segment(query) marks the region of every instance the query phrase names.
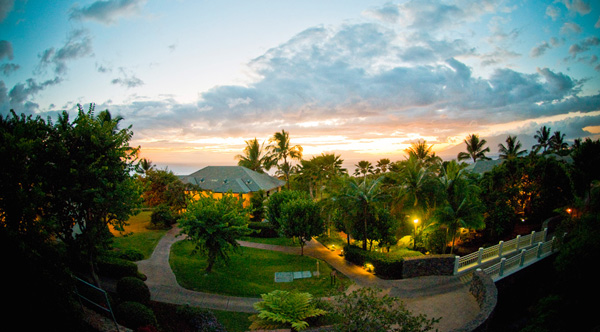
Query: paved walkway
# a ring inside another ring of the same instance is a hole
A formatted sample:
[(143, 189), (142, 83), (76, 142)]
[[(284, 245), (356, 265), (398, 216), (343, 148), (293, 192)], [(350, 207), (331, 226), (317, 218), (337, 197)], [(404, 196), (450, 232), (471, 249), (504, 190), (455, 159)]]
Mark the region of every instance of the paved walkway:
[[(397, 280), (383, 280), (366, 271), (362, 268), (348, 262), (337, 253), (326, 248), (317, 241), (313, 240), (304, 247), (305, 255), (323, 260), (355, 282), (351, 289), (358, 287), (376, 286), (382, 289), (387, 294), (400, 298), (407, 308), (415, 314), (424, 314), (430, 317), (442, 317), (441, 321), (436, 327), (441, 332), (448, 332), (463, 326), (474, 318), (479, 312), (478, 304), (465, 285), (457, 277), (425, 277)], [(197, 292), (185, 289), (178, 284), (169, 264), (169, 257), (171, 245), (177, 241), (182, 240), (183, 236), (177, 236), (179, 229), (175, 227), (168, 232), (159, 242), (152, 255), (149, 259), (138, 262), (139, 271), (147, 276), (146, 282), (152, 294), (152, 300), (162, 302), (178, 304), (186, 304), (211, 309), (244, 312), (255, 312), (253, 305), (259, 298), (236, 297)], [(282, 251), (296, 254), (300, 254), (300, 248), (262, 244), (250, 242), (239, 241), (242, 246), (248, 246), (265, 249)]]

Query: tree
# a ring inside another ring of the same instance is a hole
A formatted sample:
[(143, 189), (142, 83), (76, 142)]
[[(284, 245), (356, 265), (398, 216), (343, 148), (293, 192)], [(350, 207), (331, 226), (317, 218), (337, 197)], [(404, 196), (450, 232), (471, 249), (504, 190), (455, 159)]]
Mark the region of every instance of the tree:
[(443, 170), (443, 174), (440, 180), (445, 191), (445, 197), (444, 204), (435, 211), (436, 217), (442, 225), (446, 225), (452, 237), (451, 254), (453, 253), (456, 235), (459, 227), (474, 229), (479, 229), (483, 228), (483, 206), (478, 197), (479, 189), (476, 185), (471, 183), (465, 176), (457, 162), (453, 160), (447, 164)]
[(155, 166), (152, 162), (152, 161), (146, 158), (144, 158), (140, 160), (138, 165), (139, 167), (138, 172), (145, 176), (147, 172), (155, 167)]
[(520, 141), (518, 141), (516, 136), (511, 136), (509, 135), (506, 140), (506, 146), (500, 142), (499, 147), (499, 153), (500, 153), (499, 157), (502, 159), (513, 159), (524, 155), (528, 152), (525, 150), (521, 150), (521, 145)]
[(335, 325), (336, 331), (343, 332), (391, 331), (398, 332), (420, 332), (431, 331), (441, 318), (428, 318), (423, 314), (415, 316), (409, 311), (401, 301), (386, 294), (380, 296), (381, 290), (374, 288), (368, 288), (362, 287), (349, 294), (343, 293), (339, 299), (334, 305), (334, 311), (339, 315), (341, 322)]
[(478, 135), (474, 134), (470, 134), (464, 141), (466, 146), (467, 152), (460, 152), (457, 157), (458, 161), (465, 160), (471, 158), (475, 164), (478, 159), (483, 160), (487, 160), (491, 158), (485, 157), (485, 153), (490, 151), (489, 147), (483, 148), (487, 142), (484, 138), (480, 140)]
[(549, 141), (550, 150), (552, 150), (552, 151), (560, 154), (562, 152), (567, 150), (568, 148), (568, 143), (564, 142), (564, 140), (565, 134), (561, 134), (560, 131), (555, 131), (553, 135), (551, 137)]
[(246, 141), (246, 146), (244, 149), (243, 154), (238, 155), (235, 157), (238, 161), (238, 166), (243, 166), (256, 172), (263, 173), (267, 170), (268, 171), (274, 164), (274, 160), (268, 154), (264, 154), (264, 142), (261, 144), (259, 144), (256, 138), (255, 139)]
[(227, 263), (229, 259), (229, 251), (235, 251), (239, 246), (237, 239), (249, 234), (251, 232), (247, 225), (248, 221), (247, 214), (241, 206), (237, 198), (232, 193), (226, 193), (221, 199), (216, 199), (211, 196), (202, 196), (197, 200), (192, 200), (188, 202), (186, 211), (181, 216), (179, 220), (182, 234), (187, 234), (188, 240), (193, 242), (195, 246), (193, 253), (200, 252), (207, 256), (207, 266), (205, 270), (209, 274), (212, 270), (213, 266), (217, 260), (221, 260)]
[(597, 171), (600, 169), (600, 140), (596, 139), (595, 141), (587, 137), (578, 147), (574, 149), (572, 154), (573, 160), (572, 170), (571, 172), (576, 192), (582, 199), (589, 200), (594, 181), (600, 180), (600, 172)]
[(383, 159), (378, 160), (376, 166), (377, 167), (376, 170), (377, 173), (386, 173), (389, 169), (391, 163), (390, 159), (386, 158), (381, 158)]
[(288, 188), (289, 190), (289, 177), (292, 170), (292, 165), (288, 161), (288, 157), (291, 159), (301, 160), (303, 150), (300, 145), (291, 146), (290, 141), (289, 133), (284, 130), (280, 132), (275, 133), (271, 139), (269, 140), (270, 144), (266, 149), (270, 152), (269, 156), (274, 162), (276, 164), (283, 161), (279, 168), (286, 180)]
[(362, 160), (355, 164), (356, 170), (355, 168), (354, 176), (358, 176), (362, 175), (365, 180), (368, 174), (373, 174), (374, 172), (374, 168), (370, 161)]
[(366, 250), (369, 237), (370, 228), (374, 227), (373, 223), (377, 221), (378, 204), (383, 201), (386, 197), (381, 188), (383, 176), (373, 180), (366, 178), (362, 181), (349, 177), (345, 179), (343, 187), (337, 198), (340, 204), (344, 205), (346, 210), (351, 210), (346, 214), (352, 219), (352, 230), (362, 235), (363, 245), (363, 249)]
[(255, 192), (250, 199), (251, 217), (251, 221), (258, 222), (263, 221), (265, 214), (265, 200), (268, 198), (264, 190), (260, 190)]
[(298, 237), (301, 247), (301, 253), (303, 256), (303, 249), (306, 242), (311, 240), (313, 236), (321, 235), (324, 232), (323, 221), (321, 217), (319, 205), (310, 199), (297, 199), (286, 202), (282, 207), (281, 230), (288, 237)]
[(292, 200), (299, 199), (309, 199), (305, 192), (292, 190), (283, 190), (274, 193), (270, 195), (268, 199), (266, 204), (267, 216), (270, 222), (275, 228), (279, 230), (284, 221), (283, 220), (283, 208), (284, 204)]
[(429, 165), (434, 165), (440, 162), (441, 158), (437, 157), (433, 151), (433, 145), (427, 145), (426, 140), (419, 140), (410, 144), (412, 145), (404, 151), (408, 154), (408, 158), (414, 158), (420, 162)]
[(66, 244), (69, 252), (74, 259), (89, 266), (89, 272), (94, 280), (98, 282), (95, 265), (97, 255), (102, 246), (109, 239), (108, 224), (120, 229), (139, 206), (141, 196), (133, 176), (138, 149), (128, 145), (133, 134), (131, 128), (119, 129), (120, 117), (113, 118), (108, 110), (95, 114), (95, 108), (92, 103), (86, 113), (79, 104), (78, 115), (71, 123), (67, 112), (62, 112), (54, 126), (46, 148), (52, 150), (53, 156), (45, 170), (47, 190), (52, 195), (47, 209), (48, 215), (55, 227), (53, 233), (59, 240)]
[(146, 176), (139, 179), (143, 189), (142, 197), (146, 205), (150, 207), (155, 207), (161, 205), (167, 205), (173, 212), (177, 212), (185, 207), (186, 203), (186, 199), (185, 192), (187, 188), (185, 184), (171, 171), (152, 168), (146, 172)]
[(255, 303), (254, 307), (259, 313), (250, 317), (252, 323), (250, 327), (251, 330), (261, 329), (259, 330), (282, 328), (290, 328), (294, 331), (298, 331), (306, 329), (309, 325), (306, 321), (308, 318), (320, 316), (327, 313), (325, 310), (317, 308), (312, 300), (312, 295), (309, 293), (294, 291), (275, 290), (267, 294), (261, 294), (262, 301)]
[(533, 146), (533, 147), (537, 152), (541, 149), (543, 149), (543, 153), (546, 153), (546, 151), (550, 143), (550, 137), (551, 129), (545, 126), (542, 126), (541, 128), (537, 130), (535, 135), (534, 136), (538, 143)]

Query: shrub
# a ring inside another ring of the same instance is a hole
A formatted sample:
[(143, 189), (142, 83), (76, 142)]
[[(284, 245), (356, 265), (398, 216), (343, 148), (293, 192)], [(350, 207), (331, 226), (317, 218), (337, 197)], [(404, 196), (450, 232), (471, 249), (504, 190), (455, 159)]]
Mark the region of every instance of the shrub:
[(264, 238), (274, 238), (279, 237), (278, 231), (277, 230), (273, 224), (264, 222), (251, 222), (248, 224), (248, 228), (249, 228), (255, 232), (249, 235), (253, 237)]
[(292, 328), (296, 332), (307, 328), (309, 324), (306, 320), (310, 318), (327, 314), (325, 310), (316, 307), (312, 300), (312, 294), (303, 292), (275, 290), (267, 294), (261, 294), (262, 301), (255, 303), (254, 306), (259, 313), (250, 317), (252, 321), (250, 329), (270, 329), (282, 327)]
[(137, 265), (133, 262), (108, 255), (103, 255), (98, 258), (97, 264), (99, 274), (110, 277), (116, 278), (120, 278), (128, 276), (134, 276), (134, 277), (139, 275)]
[(103, 255), (114, 257), (122, 259), (133, 262), (137, 261), (142, 260), (144, 259), (144, 255), (140, 250), (134, 249), (119, 249), (121, 250), (116, 250), (106, 251)]
[(117, 282), (117, 292), (121, 300), (127, 302), (131, 301), (134, 302), (138, 302), (144, 304), (148, 304), (151, 296), (150, 291), (147, 285), (141, 280), (135, 277), (124, 277)]
[(213, 312), (205, 309), (197, 308), (186, 305), (178, 308), (177, 313), (180, 317), (189, 323), (196, 331), (201, 332), (226, 332), (225, 328), (219, 323), (216, 317)]
[(132, 329), (136, 329), (141, 327), (145, 327), (150, 325), (155, 326), (157, 325), (157, 321), (153, 311), (145, 305), (137, 302), (122, 302), (116, 307), (115, 311), (115, 315), (118, 321), (125, 326)]
[(403, 259), (385, 254), (374, 252), (366, 251), (358, 247), (350, 245), (344, 247), (344, 255), (345, 259), (357, 265), (361, 266), (369, 263), (373, 265), (375, 273), (382, 278), (397, 279), (402, 279), (402, 269)]
[(152, 224), (155, 228), (160, 228), (167, 229), (171, 227), (172, 225), (176, 223), (177, 219), (176, 215), (170, 208), (170, 207), (165, 204), (162, 204), (157, 206), (155, 210), (152, 212), (150, 220)]

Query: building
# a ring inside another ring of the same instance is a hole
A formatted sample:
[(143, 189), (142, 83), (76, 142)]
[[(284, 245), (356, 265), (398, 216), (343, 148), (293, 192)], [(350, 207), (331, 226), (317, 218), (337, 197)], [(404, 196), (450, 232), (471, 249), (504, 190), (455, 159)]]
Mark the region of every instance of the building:
[(208, 166), (189, 175), (179, 177), (183, 183), (195, 185), (200, 188), (202, 193), (207, 194), (211, 194), (216, 198), (222, 197), (223, 194), (230, 192), (236, 195), (244, 201), (244, 206), (248, 205), (253, 194), (258, 191), (262, 190), (268, 195), (279, 190), (285, 185), (285, 181), (279, 179), (263, 173), (259, 173), (242, 166)]

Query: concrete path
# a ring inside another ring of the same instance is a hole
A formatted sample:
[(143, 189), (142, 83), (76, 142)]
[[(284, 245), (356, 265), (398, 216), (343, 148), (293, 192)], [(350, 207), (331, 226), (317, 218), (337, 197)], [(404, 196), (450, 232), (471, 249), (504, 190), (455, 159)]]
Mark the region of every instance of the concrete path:
[[(441, 332), (452, 331), (461, 327), (475, 318), (479, 311), (479, 307), (475, 299), (464, 284), (457, 277), (425, 277), (397, 280), (384, 280), (377, 277), (362, 268), (348, 262), (336, 252), (330, 250), (313, 239), (304, 248), (305, 255), (324, 260), (341, 273), (353, 280), (355, 284), (349, 291), (358, 287), (378, 287), (391, 296), (400, 298), (407, 308), (415, 314), (425, 314), (428, 318), (441, 317), (441, 321), (436, 327)], [(177, 241), (182, 240), (183, 236), (177, 237), (179, 229), (174, 226), (159, 242), (152, 255), (149, 259), (138, 262), (139, 271), (147, 276), (146, 282), (152, 294), (152, 300), (162, 302), (177, 304), (186, 304), (211, 309), (244, 312), (255, 312), (253, 305), (260, 298), (233, 297), (192, 291), (185, 289), (178, 284), (169, 264), (169, 257), (171, 245)], [(296, 247), (269, 245), (243, 241), (239, 241), (240, 245), (270, 250), (275, 250), (295, 254), (300, 254), (300, 248)]]

